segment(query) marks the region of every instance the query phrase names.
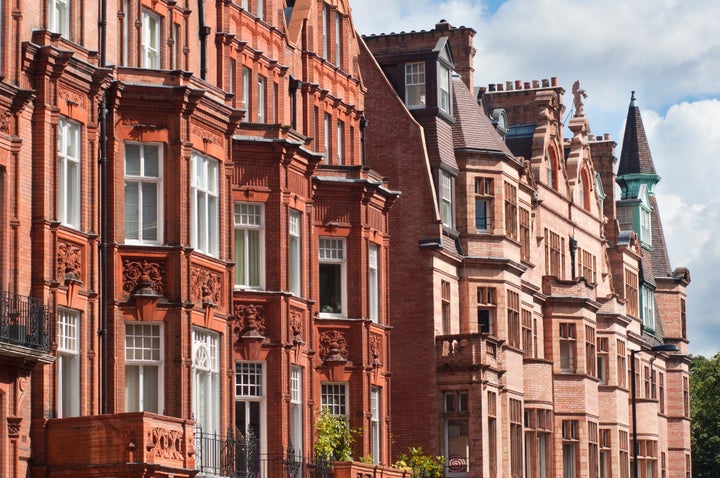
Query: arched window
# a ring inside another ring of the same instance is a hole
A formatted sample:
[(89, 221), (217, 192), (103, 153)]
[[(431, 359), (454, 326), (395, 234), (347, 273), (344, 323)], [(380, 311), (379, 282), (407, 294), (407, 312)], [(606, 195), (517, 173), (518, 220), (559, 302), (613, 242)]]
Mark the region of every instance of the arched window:
[(558, 169), (558, 163), (557, 154), (554, 148), (552, 147), (548, 149), (546, 154), (547, 184), (550, 187), (556, 190), (558, 189), (558, 181), (557, 177)]

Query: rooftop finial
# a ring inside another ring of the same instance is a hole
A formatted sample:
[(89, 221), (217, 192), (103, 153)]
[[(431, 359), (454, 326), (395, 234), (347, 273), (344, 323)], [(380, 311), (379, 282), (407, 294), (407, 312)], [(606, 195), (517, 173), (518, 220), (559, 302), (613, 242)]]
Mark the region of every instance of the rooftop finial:
[(633, 90), (631, 93), (631, 107), (633, 107), (635, 106), (634, 103), (636, 99), (635, 95), (635, 91)]

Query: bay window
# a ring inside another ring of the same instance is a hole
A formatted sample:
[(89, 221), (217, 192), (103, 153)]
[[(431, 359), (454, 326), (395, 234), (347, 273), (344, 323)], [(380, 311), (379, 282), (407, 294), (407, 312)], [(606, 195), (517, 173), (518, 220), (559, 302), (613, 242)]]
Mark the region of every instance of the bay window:
[(264, 241), (263, 204), (235, 202), (234, 210), (235, 240), (234, 244), (235, 252), (235, 285), (253, 288), (259, 288), (263, 287), (264, 271)]
[(191, 188), (192, 198), (191, 202), (192, 212), (192, 246), (200, 252), (213, 256), (217, 256), (219, 251), (219, 213), (218, 198), (219, 194), (218, 161), (198, 153), (192, 153), (192, 177)]
[(320, 310), (321, 314), (330, 315), (346, 315), (346, 267), (345, 240), (341, 238), (321, 237), (319, 240), (319, 255), (320, 269), (319, 273), (320, 291)]
[(163, 362), (160, 324), (128, 323), (125, 328), (125, 407), (127, 412), (137, 412), (142, 411), (156, 413), (163, 413), (162, 400), (163, 396), (162, 383), (162, 366)]
[(80, 124), (61, 117), (58, 126), (58, 205), (58, 220), (63, 224), (75, 228), (80, 228), (80, 199), (81, 195), (80, 168), (81, 151), (80, 146)]

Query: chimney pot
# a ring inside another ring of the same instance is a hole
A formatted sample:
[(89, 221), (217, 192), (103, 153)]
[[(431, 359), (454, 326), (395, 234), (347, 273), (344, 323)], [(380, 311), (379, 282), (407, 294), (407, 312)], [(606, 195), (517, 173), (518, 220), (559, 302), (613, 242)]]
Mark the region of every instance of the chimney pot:
[(494, 92), (496, 89), (496, 85), (494, 84), (488, 84), (488, 87), (490, 92)]
[(604, 139), (607, 140), (611, 140), (611, 134), (609, 133), (604, 133)]
[(540, 86), (540, 82), (537, 80), (533, 80), (532, 82), (533, 88), (539, 88)]
[(524, 82), (524, 89), (530, 89), (531, 85), (531, 83), (529, 82)]
[(547, 79), (542, 79), (542, 87), (549, 87), (549, 80)]
[(516, 80), (515, 83), (515, 89), (518, 90), (522, 89), (522, 81), (520, 80)]
[(558, 85), (558, 78), (556, 77), (551, 77), (551, 84), (553, 87), (557, 87)]
[(497, 91), (504, 91), (503, 86), (502, 84), (498, 83), (497, 86)]
[(506, 87), (507, 91), (512, 91), (513, 89), (513, 83), (510, 81), (506, 81)]

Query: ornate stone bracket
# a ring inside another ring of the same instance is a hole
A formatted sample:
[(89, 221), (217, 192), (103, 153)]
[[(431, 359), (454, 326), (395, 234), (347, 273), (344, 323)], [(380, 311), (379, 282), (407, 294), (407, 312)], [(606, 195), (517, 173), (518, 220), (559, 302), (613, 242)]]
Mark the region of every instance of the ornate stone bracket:
[(8, 433), (8, 437), (15, 438), (19, 437), (19, 433), (21, 428), (22, 417), (8, 417), (6, 418)]

